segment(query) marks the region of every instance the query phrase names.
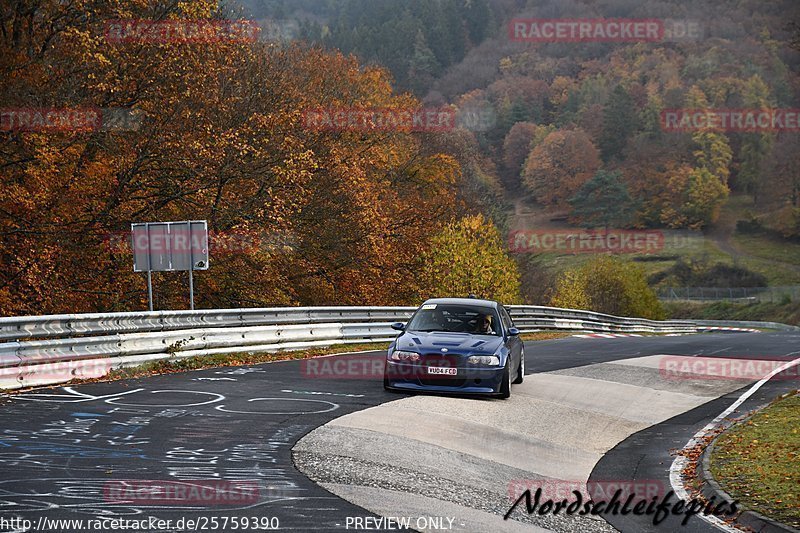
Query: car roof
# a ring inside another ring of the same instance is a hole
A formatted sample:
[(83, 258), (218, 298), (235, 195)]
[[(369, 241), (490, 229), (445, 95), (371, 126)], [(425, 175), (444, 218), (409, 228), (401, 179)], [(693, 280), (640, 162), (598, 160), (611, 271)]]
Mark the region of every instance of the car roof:
[(495, 301), (473, 298), (436, 298), (425, 301), (423, 305), (429, 304), (456, 305), (471, 305), (479, 307), (489, 307), (496, 308), (501, 307), (499, 303)]

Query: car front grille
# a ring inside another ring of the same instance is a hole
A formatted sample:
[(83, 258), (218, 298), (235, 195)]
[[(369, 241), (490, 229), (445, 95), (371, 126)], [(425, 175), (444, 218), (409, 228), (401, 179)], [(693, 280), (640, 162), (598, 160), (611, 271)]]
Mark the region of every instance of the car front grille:
[(437, 353), (422, 354), (421, 363), (425, 366), (435, 366), (453, 368), (459, 367), (463, 362), (463, 357), (458, 355), (452, 355)]

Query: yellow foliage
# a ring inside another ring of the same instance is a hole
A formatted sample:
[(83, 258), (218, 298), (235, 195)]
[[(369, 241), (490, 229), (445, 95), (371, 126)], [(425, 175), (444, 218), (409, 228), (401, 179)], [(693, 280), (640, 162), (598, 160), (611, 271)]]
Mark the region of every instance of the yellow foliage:
[(557, 281), (556, 289), (550, 304), (559, 307), (586, 309), (607, 314), (654, 319), (664, 319), (665, 313), (653, 290), (648, 286), (644, 271), (633, 263), (620, 260), (611, 256), (603, 255), (592, 259), (578, 269), (564, 272)]
[(516, 262), (506, 253), (501, 235), (492, 222), (481, 215), (464, 217), (460, 220), (450, 224), (438, 235), (432, 239), (431, 251), (423, 256), (421, 276), (422, 282), (421, 298), (434, 297), (464, 297), (472, 293), (481, 298), (493, 299), (505, 304), (521, 303), (520, 288), (520, 275)]

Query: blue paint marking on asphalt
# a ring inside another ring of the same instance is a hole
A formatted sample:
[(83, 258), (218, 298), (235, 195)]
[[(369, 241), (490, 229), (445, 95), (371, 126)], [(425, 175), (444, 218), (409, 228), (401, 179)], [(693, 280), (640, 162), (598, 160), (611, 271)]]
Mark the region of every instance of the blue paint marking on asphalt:
[(0, 446), (7, 447), (12, 447), (12, 444), (9, 444), (3, 441), (0, 441)]
[(76, 417), (84, 417), (88, 418), (99, 417), (104, 417), (109, 415), (103, 414), (90, 413), (78, 412), (74, 412), (76, 413), (71, 413), (71, 416)]
[(128, 453), (126, 452), (138, 452), (143, 451), (139, 448), (135, 448), (123, 451), (112, 450), (87, 446), (81, 446), (58, 443), (52, 443), (42, 442), (30, 443), (20, 442), (14, 444), (20, 449), (32, 451), (47, 451), (55, 453), (63, 453), (69, 455), (96, 458), (136, 458), (147, 459), (148, 457), (142, 454)]

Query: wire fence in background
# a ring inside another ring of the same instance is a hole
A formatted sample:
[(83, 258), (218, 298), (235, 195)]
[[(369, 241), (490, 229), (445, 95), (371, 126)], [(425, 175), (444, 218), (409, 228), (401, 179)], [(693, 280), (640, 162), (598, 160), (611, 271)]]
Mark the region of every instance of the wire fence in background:
[(800, 286), (774, 286), (772, 287), (675, 287), (659, 289), (658, 294), (659, 299), (666, 301), (728, 301), (744, 303), (769, 302), (778, 303), (786, 303), (800, 301)]

